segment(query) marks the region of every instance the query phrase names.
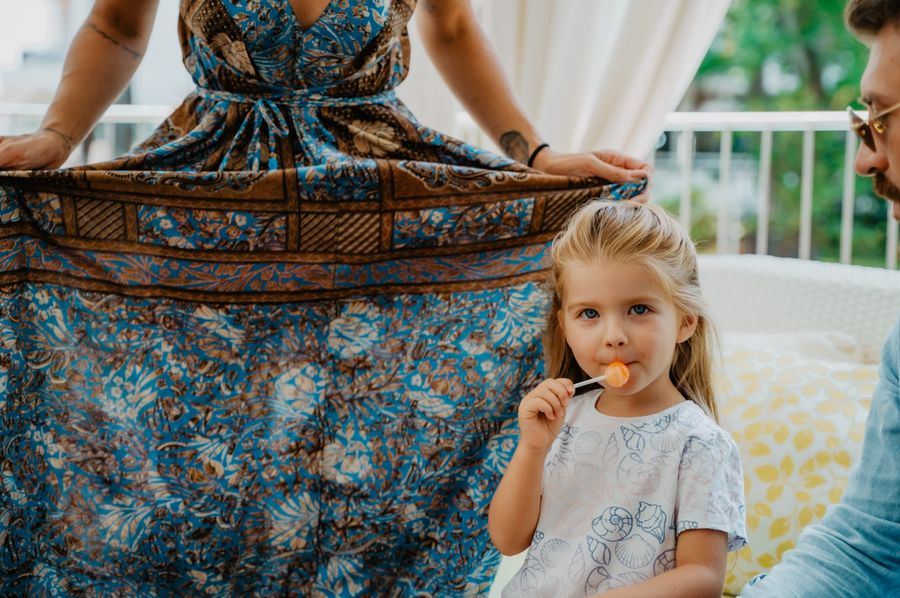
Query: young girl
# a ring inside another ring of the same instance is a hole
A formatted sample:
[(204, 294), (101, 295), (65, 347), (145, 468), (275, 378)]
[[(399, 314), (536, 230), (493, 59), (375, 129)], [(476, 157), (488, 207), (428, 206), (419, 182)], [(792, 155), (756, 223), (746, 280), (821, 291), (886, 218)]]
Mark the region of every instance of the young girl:
[[(490, 506), (489, 528), (492, 541), (502, 554), (513, 555), (529, 548), (524, 564), (504, 590), (506, 596), (720, 596), (724, 583), (726, 553), (746, 544), (741, 464), (735, 442), (714, 422), (717, 413), (710, 381), (712, 329), (699, 289), (696, 253), (690, 238), (672, 217), (658, 207), (628, 202), (595, 201), (579, 210), (552, 246), (553, 299), (544, 343), (549, 378), (522, 399), (518, 412), (521, 439)], [(601, 388), (576, 396), (573, 382), (598, 376), (615, 361), (623, 362), (631, 374), (622, 388)]]

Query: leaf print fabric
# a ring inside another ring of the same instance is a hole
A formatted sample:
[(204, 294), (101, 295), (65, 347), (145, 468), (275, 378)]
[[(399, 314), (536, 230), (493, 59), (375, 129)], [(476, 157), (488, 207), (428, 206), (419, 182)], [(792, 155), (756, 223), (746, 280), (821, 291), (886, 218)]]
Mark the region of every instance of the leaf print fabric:
[(408, 24), (414, 0), (333, 0), (313, 26), (301, 30), (286, 0), (182, 0), (179, 27), (184, 63), (198, 87), (146, 141), (121, 158), (76, 169), (0, 174), (0, 595), (53, 595), (474, 595), (487, 593), (498, 558), (486, 534), (486, 507), (514, 447), (517, 400), (540, 378), (540, 336), (547, 303), (542, 287), (546, 246), (578, 204), (595, 197), (622, 198), (640, 193), (644, 185), (546, 175), (429, 129), (417, 122), (393, 92), (409, 70)]
[(694, 402), (685, 401), (660, 413), (636, 418), (609, 417), (595, 410), (599, 390), (576, 397), (569, 406), (563, 428), (547, 456), (544, 469), (541, 511), (533, 541), (521, 568), (502, 591), (505, 597), (582, 597), (640, 583), (675, 567), (676, 536), (687, 529), (713, 529), (727, 533), (729, 551), (739, 550), (746, 542), (741, 465), (736, 445)]

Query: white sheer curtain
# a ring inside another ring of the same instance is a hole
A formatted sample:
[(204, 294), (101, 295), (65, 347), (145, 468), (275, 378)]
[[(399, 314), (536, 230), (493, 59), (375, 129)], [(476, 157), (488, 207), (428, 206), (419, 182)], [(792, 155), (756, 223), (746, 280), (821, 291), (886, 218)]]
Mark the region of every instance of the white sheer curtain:
[[(425, 124), (442, 132), (460, 134), (456, 129), (456, 114), (462, 109), (432, 64), (420, 39), (416, 21), (417, 16), (414, 16), (408, 27), (410, 37), (411, 51), (410, 69), (406, 79), (398, 89), (398, 95), (408, 106), (419, 120)], [(420, 8), (416, 12), (424, 10)]]
[[(477, 2), (485, 28), (525, 110), (549, 143), (560, 150), (617, 149), (640, 157), (647, 154), (659, 134), (667, 112), (675, 109), (721, 24), (730, 0), (484, 0)], [(424, 50), (413, 36), (414, 60), (409, 80), (400, 94), (425, 123), (446, 131), (453, 131), (454, 112), (459, 109), (424, 56)]]

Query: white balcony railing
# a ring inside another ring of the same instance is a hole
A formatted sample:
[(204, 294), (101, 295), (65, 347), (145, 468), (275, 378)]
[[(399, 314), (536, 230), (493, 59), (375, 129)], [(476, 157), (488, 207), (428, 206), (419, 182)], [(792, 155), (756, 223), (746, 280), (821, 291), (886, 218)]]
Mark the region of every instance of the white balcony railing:
[[(815, 150), (816, 134), (824, 132), (843, 134), (843, 185), (840, 214), (839, 262), (851, 264), (853, 248), (854, 207), (857, 179), (853, 167), (857, 144), (855, 136), (848, 131), (846, 114), (842, 112), (729, 112), (713, 113), (669, 113), (665, 125), (664, 143), (649, 159), (657, 165), (654, 196), (659, 197), (663, 180), (669, 193), (673, 186), (678, 188), (677, 211), (681, 222), (693, 231), (694, 220), (692, 197), (696, 191), (697, 170), (704, 169), (707, 177), (702, 182), (715, 210), (715, 251), (719, 253), (739, 253), (743, 235), (740, 223), (746, 219), (747, 206), (733, 199), (746, 194), (748, 185), (732, 180), (735, 161), (733, 147), (735, 134), (753, 133), (759, 135), (759, 153), (751, 157), (756, 171), (754, 211), (755, 219), (755, 234), (751, 250), (764, 255), (769, 249), (771, 196), (773, 161), (773, 137), (776, 133), (793, 132), (802, 136), (799, 182), (799, 226), (796, 256), (802, 259), (813, 259), (813, 192), (821, 182), (815, 180)], [(172, 110), (170, 106), (114, 105), (104, 115), (93, 136), (93, 143), (81, 147), (69, 164), (107, 159), (128, 149), (116, 145), (116, 132), (125, 127), (127, 134), (118, 141), (128, 144), (140, 140)], [(39, 104), (0, 104), (0, 131), (7, 134), (33, 130), (47, 107)], [(897, 269), (898, 239), (898, 223), (887, 214), (883, 265), (890, 269)], [(473, 143), (484, 144), (484, 138), (467, 115), (461, 114), (457, 121), (456, 136)], [(696, 150), (697, 136), (710, 133), (718, 136), (718, 152), (701, 155)], [(832, 224), (817, 222), (817, 226)]]
[[(814, 162), (815, 138), (817, 132), (827, 131), (842, 132), (844, 137), (843, 162), (843, 190), (841, 206), (840, 262), (850, 263), (851, 259), (856, 177), (854, 163), (857, 147), (857, 137), (848, 128), (847, 114), (843, 112), (772, 112), (706, 113), (694, 112), (690, 113), (670, 113), (667, 118), (665, 130), (679, 133), (679, 157), (681, 177), (683, 182), (680, 206), (680, 217), (683, 224), (690, 222), (690, 187), (692, 146), (696, 132), (720, 132), (719, 195), (726, 198), (729, 194), (732, 152), (732, 136), (735, 131), (752, 131), (761, 134), (756, 210), (757, 220), (755, 247), (756, 253), (765, 254), (768, 244), (770, 197), (773, 151), (773, 134), (778, 131), (799, 131), (803, 135), (800, 183), (800, 205), (799, 258), (810, 259), (813, 220)], [(724, 239), (724, 243), (717, 243), (718, 253), (731, 253), (729, 202), (718, 202), (717, 239)], [(886, 224), (885, 265), (892, 270), (897, 268), (898, 224), (888, 214)]]
[[(843, 184), (840, 213), (839, 262), (852, 263), (853, 234), (857, 176), (853, 170), (858, 138), (849, 130), (846, 112), (809, 111), (805, 112), (675, 112), (667, 115), (663, 138), (675, 137), (674, 151), (662, 152), (657, 148), (647, 159), (657, 166), (653, 196), (660, 197), (660, 180), (674, 181), (680, 190), (677, 210), (680, 222), (693, 231), (692, 197), (696, 190), (694, 170), (700, 156), (695, 147), (697, 134), (716, 133), (719, 137), (716, 168), (706, 168), (718, 177), (704, 184), (716, 187), (711, 192), (716, 213), (715, 249), (717, 253), (740, 253), (741, 226), (734, 226), (742, 215), (734, 211), (743, 207), (731, 199), (739, 195), (739, 186), (732, 178), (734, 135), (738, 133), (759, 134), (759, 154), (755, 157), (757, 173), (755, 207), (755, 235), (753, 251), (760, 254), (769, 253), (769, 243), (773, 153), (773, 138), (776, 133), (794, 133), (802, 135), (802, 150), (799, 189), (800, 207), (797, 258), (812, 259), (813, 219), (813, 196), (821, 181), (815, 181), (815, 157), (816, 137), (818, 133), (840, 134), (843, 138)], [(898, 222), (891, 219), (889, 210), (885, 220), (884, 267), (896, 270), (898, 257)], [(472, 143), (485, 143), (484, 137), (467, 114), (460, 114), (457, 123), (458, 135)], [(661, 164), (663, 158), (676, 164)]]

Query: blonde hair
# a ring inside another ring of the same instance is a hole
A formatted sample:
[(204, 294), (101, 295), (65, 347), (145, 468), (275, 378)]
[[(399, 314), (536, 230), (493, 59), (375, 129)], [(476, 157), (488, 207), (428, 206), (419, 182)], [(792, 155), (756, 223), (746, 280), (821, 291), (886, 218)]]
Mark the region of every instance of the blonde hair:
[(574, 214), (563, 231), (554, 240), (551, 251), (551, 306), (548, 315), (544, 343), (547, 372), (550, 377), (566, 377), (578, 382), (586, 378), (567, 343), (557, 315), (562, 308), (562, 276), (568, 267), (603, 259), (646, 267), (666, 297), (682, 316), (694, 315), (697, 319), (696, 329), (689, 339), (677, 344), (669, 373), (670, 380), (683, 396), (704, 408), (714, 420), (718, 420), (713, 384), (713, 358), (717, 337), (699, 286), (696, 249), (687, 232), (663, 208), (627, 201), (591, 201)]

